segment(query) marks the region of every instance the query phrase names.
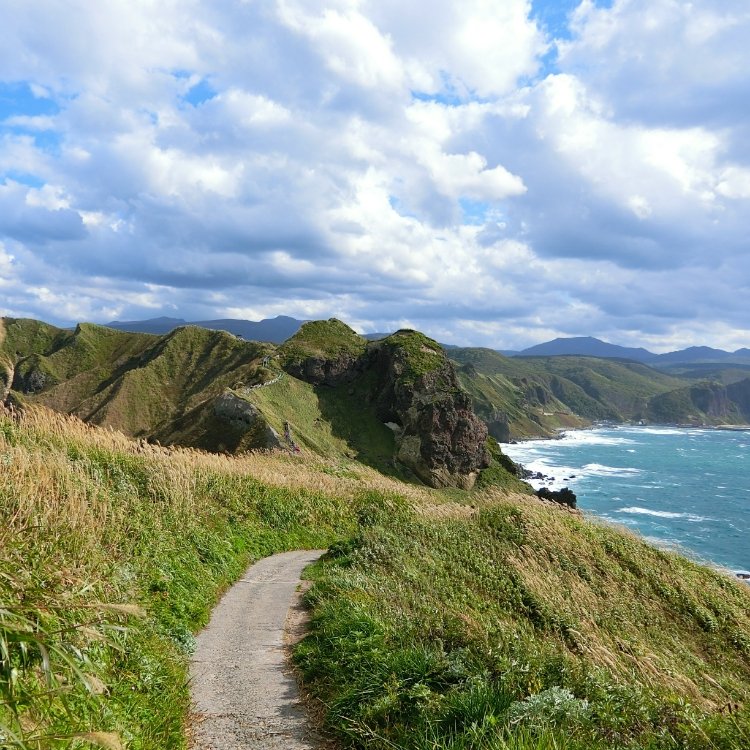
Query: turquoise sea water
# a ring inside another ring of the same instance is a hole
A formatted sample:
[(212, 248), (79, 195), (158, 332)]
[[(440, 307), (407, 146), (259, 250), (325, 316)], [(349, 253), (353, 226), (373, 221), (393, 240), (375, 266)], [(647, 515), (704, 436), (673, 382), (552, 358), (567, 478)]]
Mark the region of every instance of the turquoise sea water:
[(623, 426), (568, 432), (560, 440), (540, 440), (502, 446), (504, 452), (528, 469), (554, 477), (554, 481), (531, 480), (535, 487), (545, 486), (555, 489), (568, 485), (577, 495), (579, 509), (631, 528), (658, 545), (678, 548), (704, 561), (736, 571), (750, 571), (750, 433), (714, 430)]

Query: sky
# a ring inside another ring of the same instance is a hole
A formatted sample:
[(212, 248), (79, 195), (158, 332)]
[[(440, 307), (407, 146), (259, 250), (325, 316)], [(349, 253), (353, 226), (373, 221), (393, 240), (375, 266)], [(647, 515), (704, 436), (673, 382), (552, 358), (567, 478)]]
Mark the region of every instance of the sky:
[(35, 0), (0, 0), (0, 315), (37, 318), (61, 325), (170, 316), (191, 320), (291, 316), (304, 319), (339, 317), (363, 333), (414, 327), (445, 343), (518, 349), (559, 336), (593, 335), (618, 344), (667, 351), (701, 343), (731, 350), (750, 345), (750, 44), (750, 5), (736, 0), (231, 0)]

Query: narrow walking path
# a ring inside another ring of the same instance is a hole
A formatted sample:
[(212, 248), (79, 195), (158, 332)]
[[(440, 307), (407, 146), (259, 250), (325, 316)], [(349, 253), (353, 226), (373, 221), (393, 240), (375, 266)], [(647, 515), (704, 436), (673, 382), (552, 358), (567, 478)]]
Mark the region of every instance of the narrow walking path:
[(300, 702), (296, 682), (286, 663), (284, 648), (285, 625), (290, 606), (294, 601), (302, 569), (321, 555), (323, 551), (296, 551), (270, 556), (252, 565), (241, 579), (227, 592), (213, 612), (209, 625), (197, 638), (197, 647), (191, 663), (191, 688), (193, 704), (193, 750), (314, 750), (319, 744), (314, 732), (308, 724)]

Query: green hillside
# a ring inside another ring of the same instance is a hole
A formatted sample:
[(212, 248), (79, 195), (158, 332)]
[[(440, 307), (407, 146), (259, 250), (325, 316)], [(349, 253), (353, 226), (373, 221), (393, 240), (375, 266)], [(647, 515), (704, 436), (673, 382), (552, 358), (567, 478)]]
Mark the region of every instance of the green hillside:
[(402, 331), (371, 344), (339, 320), (308, 322), (281, 347), (246, 341), (227, 333), (188, 325), (161, 336), (125, 332), (91, 324), (79, 324), (73, 332), (30, 320), (3, 319), (0, 343), (0, 383), (3, 399), (12, 385), (14, 398), (40, 404), (149, 441), (233, 453), (256, 449), (306, 450), (325, 457), (354, 458), (387, 473), (438, 486), (471, 487), (483, 469), (493, 468), (492, 476), (506, 483), (514, 482), (488, 447), (486, 429), (473, 412), (440, 345), (415, 331)]
[(686, 424), (750, 424), (750, 377), (738, 381), (733, 379), (727, 386), (719, 382), (705, 381), (666, 393), (651, 399), (646, 414), (652, 421), (668, 421)]
[(91, 324), (79, 324), (73, 332), (54, 328), (34, 321), (5, 319), (6, 338), (1, 346), (5, 358), (15, 369), (13, 387), (27, 399), (76, 416), (93, 423), (112, 427), (132, 436), (160, 439), (170, 443), (179, 432), (176, 424), (188, 413), (220, 394), (229, 386), (250, 384), (263, 377), (260, 361), (270, 347), (253, 342), (245, 342), (227, 333), (192, 327), (180, 328), (162, 337), (124, 332)]
[[(194, 637), (225, 587), (241, 575), (249, 561), (277, 550), (331, 546), (307, 599), (312, 608), (311, 635), (298, 646), (295, 659), (335, 746), (383, 750), (610, 750), (744, 750), (750, 738), (750, 589), (743, 583), (650, 546), (627, 532), (593, 523), (567, 509), (479, 482), (474, 489), (433, 489), (392, 479), (356, 460), (356, 451), (376, 455), (380, 443), (347, 423), (365, 389), (374, 398), (401, 383), (404, 401), (430, 418), (451, 420), (462, 401), (444, 401), (447, 392), (420, 390), (450, 376), (428, 343), (415, 349), (426, 358), (408, 365), (410, 346), (422, 340), (403, 331), (409, 345), (371, 349), (370, 385), (356, 378), (339, 386), (313, 385), (287, 375), (248, 396), (274, 420), (295, 416), (299, 439), (318, 441), (301, 455), (256, 452), (234, 456), (150, 445), (36, 406), (0, 411), (0, 747), (18, 750), (56, 750), (98, 747), (134, 750), (186, 750), (189, 705), (187, 667)], [(188, 337), (196, 344), (168, 354), (180, 339), (156, 339), (139, 357), (148, 373), (164, 354), (199, 375), (204, 339)], [(213, 339), (230, 360), (242, 350)], [(190, 376), (174, 372), (175, 381), (188, 392)]]
[(461, 383), (472, 396), (476, 410), (489, 424), (496, 423), (497, 432), (505, 431), (508, 439), (552, 435), (558, 428), (582, 426), (596, 420), (622, 421), (648, 418), (650, 399), (666, 392), (685, 387), (685, 380), (656, 370), (640, 363), (580, 356), (530, 357), (507, 357), (488, 349), (450, 349), (449, 356), (458, 363)]
[(321, 704), (327, 726), (345, 747), (411, 750), (613, 750), (737, 749), (750, 747), (750, 590), (745, 584), (656, 548), (621, 530), (598, 525), (536, 502), (509, 497), (489, 502), (472, 515), (433, 519), (405, 512), (379, 516), (347, 543), (336, 545), (315, 572), (316, 585), (307, 596), (313, 608), (312, 635), (298, 648), (297, 659), (306, 681)]

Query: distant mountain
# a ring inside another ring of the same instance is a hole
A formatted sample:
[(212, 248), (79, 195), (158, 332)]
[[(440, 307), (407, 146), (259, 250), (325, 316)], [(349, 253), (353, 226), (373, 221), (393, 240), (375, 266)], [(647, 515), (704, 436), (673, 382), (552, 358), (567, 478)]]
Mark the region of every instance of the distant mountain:
[(730, 364), (750, 364), (750, 349), (739, 349), (734, 352), (730, 352), (705, 346), (693, 346), (685, 349), (654, 356), (656, 357), (649, 363), (658, 367), (666, 367), (676, 365), (711, 363)]
[(572, 355), (612, 358), (622, 358), (645, 362), (653, 359), (658, 356), (643, 348), (629, 348), (616, 345), (591, 337), (572, 337), (570, 338), (558, 338), (523, 350), (514, 356), (524, 357), (529, 356), (549, 356)]
[(277, 316), (276, 318), (251, 321), (236, 319), (223, 319), (189, 322), (183, 319), (162, 317), (141, 321), (114, 321), (106, 324), (108, 327), (123, 331), (164, 335), (181, 326), (192, 325), (211, 330), (219, 330), (228, 332), (248, 340), (263, 341), (273, 343), (281, 343), (295, 334), (305, 321), (299, 320), (286, 316)]
[(181, 326), (188, 325), (187, 320), (162, 316), (156, 318), (139, 321), (115, 321), (105, 324), (108, 327), (123, 331), (137, 333), (149, 333), (159, 335), (164, 335)]
[(509, 355), (517, 357), (542, 356), (590, 356), (604, 358), (630, 359), (658, 368), (682, 374), (686, 367), (694, 365), (715, 364), (724, 366), (739, 365), (750, 365), (750, 349), (745, 348), (730, 352), (706, 346), (694, 346), (681, 350), (660, 354), (650, 352), (644, 348), (632, 348), (611, 344), (593, 337), (570, 337), (555, 339)]

